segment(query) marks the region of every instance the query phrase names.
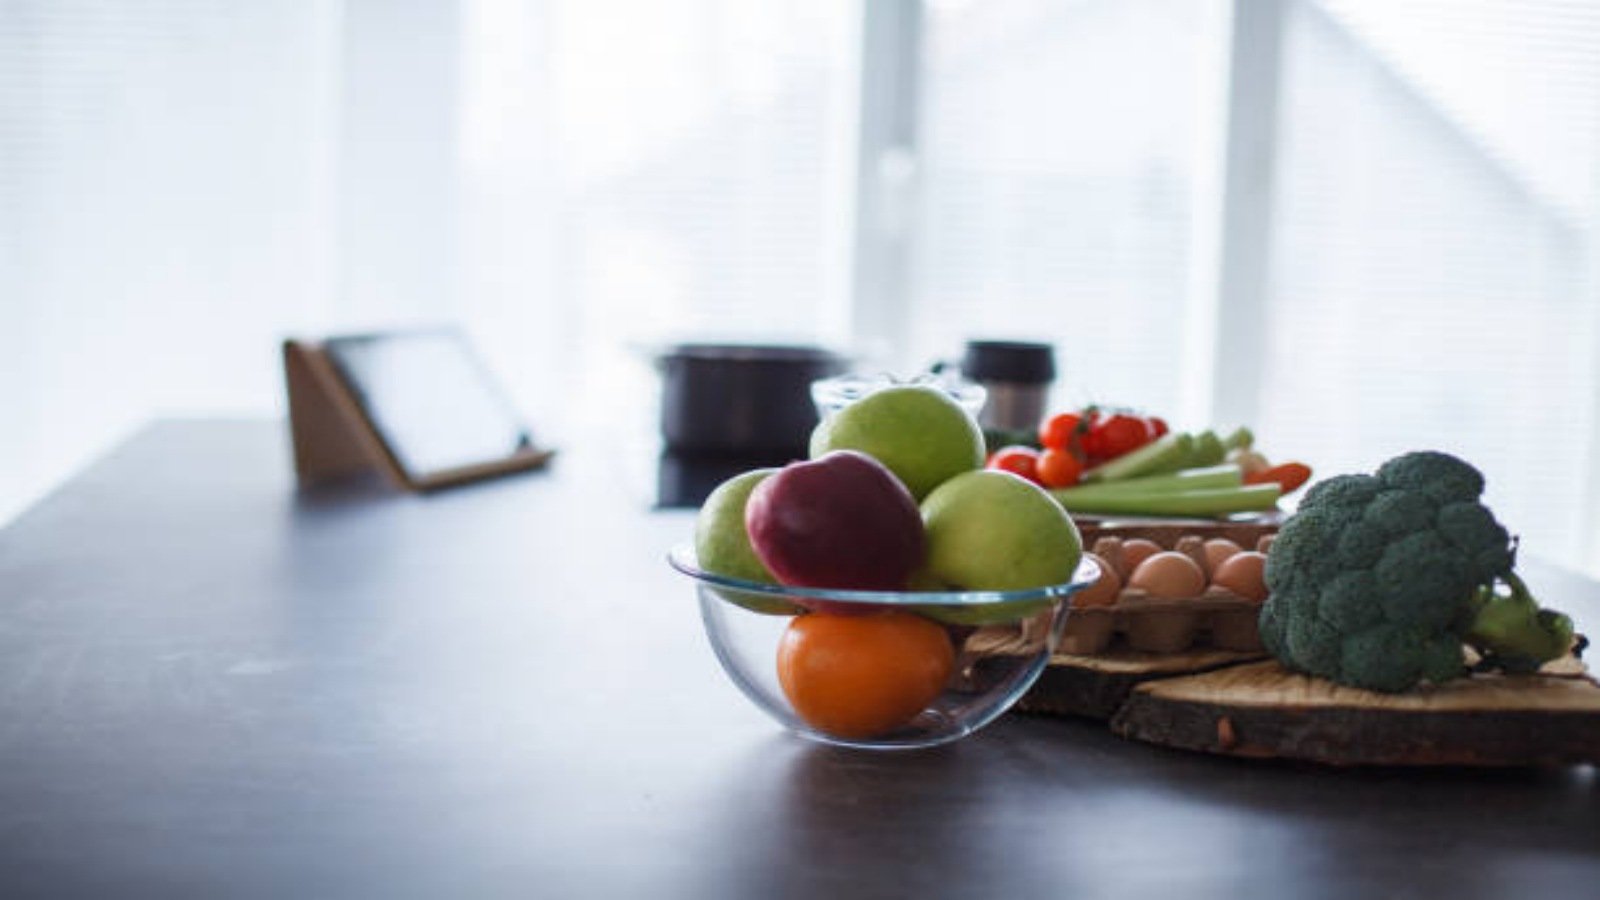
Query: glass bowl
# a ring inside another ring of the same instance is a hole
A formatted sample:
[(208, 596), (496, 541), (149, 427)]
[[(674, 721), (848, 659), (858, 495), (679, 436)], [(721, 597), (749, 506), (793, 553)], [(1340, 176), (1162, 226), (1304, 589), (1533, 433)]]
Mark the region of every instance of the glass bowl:
[(884, 388), (907, 385), (924, 385), (943, 390), (975, 417), (979, 415), (987, 399), (987, 388), (949, 371), (925, 374), (906, 379), (902, 379), (885, 373), (873, 374), (849, 373), (812, 382), (811, 392), (819, 417), (826, 418), (853, 402)]
[[(1053, 654), (1070, 613), (1070, 596), (1094, 583), (1099, 568), (1086, 557), (1069, 582), (1035, 589), (1012, 591), (865, 591), (806, 588), (760, 583), (709, 573), (698, 568), (692, 546), (682, 545), (669, 552), (669, 564), (695, 581), (703, 623), (714, 652), (728, 676), (749, 699), (791, 731), (818, 742), (860, 748), (885, 749), (928, 747), (956, 740), (984, 727), (1011, 707), (1034, 683)], [(829, 703), (856, 709), (878, 702), (876, 685), (896, 681), (899, 676), (852, 683), (847, 678), (860, 676), (862, 647), (881, 646), (851, 638), (863, 620), (892, 620), (897, 628), (909, 625), (920, 649), (949, 640), (948, 667), (937, 670), (943, 682), (912, 696), (912, 710), (890, 714), (895, 722), (863, 731), (861, 726), (835, 727)], [(835, 679), (834, 672), (846, 673), (844, 681), (825, 684), (822, 693), (805, 685), (791, 654), (810, 640), (811, 663), (823, 666), (821, 679)], [(787, 666), (790, 685), (806, 691), (797, 709), (779, 671)]]

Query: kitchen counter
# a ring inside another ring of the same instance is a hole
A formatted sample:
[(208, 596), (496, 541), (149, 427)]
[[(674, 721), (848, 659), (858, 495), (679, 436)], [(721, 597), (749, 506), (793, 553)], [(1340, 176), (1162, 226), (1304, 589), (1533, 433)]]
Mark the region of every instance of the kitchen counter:
[[(1285, 897), (1578, 897), (1600, 892), (1600, 777), (1592, 766), (1547, 771), (1347, 770), (1215, 758), (1122, 741), (1099, 723), (1011, 714), (971, 739), (925, 752), (869, 753), (822, 747), (783, 734), (723, 677), (702, 635), (690, 583), (665, 565), (665, 549), (690, 537), (692, 512), (654, 510), (597, 450), (565, 447), (551, 469), (426, 496), (396, 494), (369, 483), (298, 491), (277, 422), (162, 422), (149, 427), (0, 532), (0, 888), (5, 897), (647, 896), (657, 898), (1036, 896)], [(1600, 632), (1600, 583), (1537, 565), (1528, 574), (1545, 601), (1573, 613), (1582, 631)]]

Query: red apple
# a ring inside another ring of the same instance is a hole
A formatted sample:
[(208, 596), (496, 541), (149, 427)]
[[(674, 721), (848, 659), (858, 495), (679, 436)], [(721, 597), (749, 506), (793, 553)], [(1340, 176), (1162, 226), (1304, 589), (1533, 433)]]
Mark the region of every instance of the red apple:
[(791, 463), (761, 482), (750, 494), (745, 510), (745, 522), (751, 545), (759, 559), (782, 584), (810, 587), (869, 590), (901, 590), (924, 556), (923, 527), (918, 505), (905, 485), (881, 463), (869, 455), (853, 450), (838, 450), (809, 461)]

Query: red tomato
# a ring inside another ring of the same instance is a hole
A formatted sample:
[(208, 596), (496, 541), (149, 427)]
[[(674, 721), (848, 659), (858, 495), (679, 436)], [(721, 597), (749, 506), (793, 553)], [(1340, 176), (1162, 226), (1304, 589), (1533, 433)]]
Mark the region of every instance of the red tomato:
[(1144, 418), (1126, 413), (1114, 413), (1100, 421), (1090, 429), (1083, 442), (1085, 452), (1091, 459), (1103, 461), (1115, 458), (1144, 445), (1155, 438), (1153, 430)]
[(1162, 418), (1158, 416), (1150, 416), (1146, 418), (1152, 432), (1154, 438), (1158, 438), (1167, 434), (1170, 430), (1168, 423)]
[(1080, 479), (1083, 467), (1077, 456), (1067, 450), (1059, 449), (1046, 449), (1039, 457), (1037, 463), (1037, 481), (1047, 488), (1061, 488), (1076, 484)]
[(987, 462), (987, 468), (1008, 471), (1037, 483), (1039, 479), (1037, 467), (1039, 453), (1030, 447), (1015, 445), (1002, 448), (994, 453)]
[(1042, 447), (1048, 449), (1069, 450), (1075, 434), (1080, 432), (1083, 419), (1077, 412), (1063, 412), (1050, 417), (1039, 428), (1039, 442)]

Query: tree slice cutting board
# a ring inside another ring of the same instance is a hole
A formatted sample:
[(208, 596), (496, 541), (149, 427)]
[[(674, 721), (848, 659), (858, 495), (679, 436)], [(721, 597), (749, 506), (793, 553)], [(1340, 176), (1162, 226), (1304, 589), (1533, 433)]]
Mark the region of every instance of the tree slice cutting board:
[(1273, 660), (1146, 682), (1135, 687), (1110, 722), (1112, 730), (1122, 736), (1167, 746), (1245, 757), (1289, 758), (1338, 765), (1562, 765), (1600, 762), (1600, 687), (1576, 666), (1530, 676), (1483, 675), (1395, 695), (1352, 689), (1290, 672)]
[(1110, 719), (1124, 703), (1136, 687), (1148, 681), (1204, 672), (1264, 658), (1261, 652), (1241, 652), (1198, 647), (1171, 654), (1147, 653), (1120, 646), (1100, 654), (1088, 656), (1056, 654), (1028, 692), (1019, 702), (1017, 708), (1022, 711)]

